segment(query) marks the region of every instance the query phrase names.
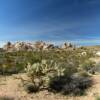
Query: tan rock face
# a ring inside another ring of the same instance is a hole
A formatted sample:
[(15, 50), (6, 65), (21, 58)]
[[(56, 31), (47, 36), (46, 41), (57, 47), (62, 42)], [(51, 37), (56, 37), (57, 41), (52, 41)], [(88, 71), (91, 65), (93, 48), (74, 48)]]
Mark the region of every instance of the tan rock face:
[(34, 44), (36, 49), (42, 50), (45, 45), (45, 42), (41, 41), (38, 41)]
[(66, 49), (68, 47), (67, 43), (64, 43), (62, 47), (64, 49)]
[(66, 42), (62, 45), (62, 49), (73, 48), (75, 48), (73, 47), (75, 46), (70, 43), (66, 43)]
[[(33, 44), (33, 43), (20, 42), (17, 42), (13, 44), (10, 42), (8, 42), (5, 46), (4, 44), (3, 50), (5, 50), (9, 52), (18, 51), (33, 51), (40, 50), (38, 51), (43, 50), (48, 50), (57, 49), (55, 45), (54, 47), (54, 44), (47, 43), (42, 41), (38, 41)], [(64, 43), (61, 48), (59, 46), (58, 48), (62, 49), (73, 48), (74, 46), (70, 43)]]
[(4, 44), (3, 50), (10, 51), (27, 51), (25, 50), (29, 51), (32, 51), (34, 48), (32, 44), (23, 42), (18, 42), (14, 44), (11, 44), (10, 42), (8, 43), (5, 45)]
[(14, 45), (10, 42), (9, 42), (5, 45), (4, 45), (3, 49), (7, 51), (13, 51), (14, 47)]

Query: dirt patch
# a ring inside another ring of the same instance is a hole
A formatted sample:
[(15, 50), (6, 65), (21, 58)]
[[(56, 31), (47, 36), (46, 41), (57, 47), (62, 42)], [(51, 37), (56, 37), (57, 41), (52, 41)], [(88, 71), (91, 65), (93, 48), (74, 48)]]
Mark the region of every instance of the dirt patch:
[[(21, 76), (19, 73), (18, 75), (6, 76), (0, 76), (0, 97), (4, 97), (13, 98), (11, 99), (7, 99), (10, 100), (95, 100), (95, 96), (98, 95), (100, 96), (100, 75), (94, 75), (92, 78), (94, 82), (94, 84), (91, 88), (87, 90), (87, 94), (84, 96), (77, 96), (75, 97), (73, 96), (74, 97), (70, 96), (72, 97), (68, 96), (63, 96), (59, 94), (54, 94), (47, 91), (42, 91), (38, 93), (34, 94), (35, 93), (31, 94), (27, 94), (24, 90), (21, 84), (21, 80), (19, 78), (20, 76), (25, 77), (25, 76), (21, 74)], [(1, 100), (2, 100), (4, 99), (0, 99)], [(4, 100), (6, 100), (5, 98)]]

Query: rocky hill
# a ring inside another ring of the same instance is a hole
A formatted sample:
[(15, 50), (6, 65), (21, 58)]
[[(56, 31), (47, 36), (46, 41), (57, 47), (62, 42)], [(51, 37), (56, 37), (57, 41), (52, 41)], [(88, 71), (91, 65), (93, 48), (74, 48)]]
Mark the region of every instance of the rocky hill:
[(55, 46), (54, 44), (43, 42), (45, 41), (38, 41), (33, 43), (22, 42), (18, 42), (14, 43), (8, 42), (3, 46), (3, 50), (10, 52), (19, 51), (33, 51), (46, 50), (59, 49), (66, 49), (70, 48), (74, 49), (76, 47), (70, 43), (62, 43), (64, 44), (60, 47), (61, 46)]

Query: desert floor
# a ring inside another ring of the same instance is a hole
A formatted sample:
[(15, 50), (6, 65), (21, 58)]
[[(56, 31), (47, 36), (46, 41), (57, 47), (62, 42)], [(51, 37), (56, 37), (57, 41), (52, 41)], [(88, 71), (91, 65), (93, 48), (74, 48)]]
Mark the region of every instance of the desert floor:
[[(0, 76), (0, 96), (1, 98), (3, 97), (7, 97), (12, 99), (6, 99), (9, 100), (95, 100), (96, 96), (100, 96), (100, 74), (94, 75), (93, 74), (92, 78), (94, 82), (93, 86), (89, 89), (87, 91), (86, 95), (82, 96), (75, 96), (77, 97), (71, 96), (63, 96), (59, 94), (56, 94), (50, 93), (47, 91), (42, 91), (38, 93), (34, 94), (35, 93), (31, 94), (27, 94), (24, 90), (21, 84), (21, 79), (20, 81), (19, 77), (24, 77), (25, 79), (25, 74), (15, 74), (17, 75), (7, 76)], [(0, 99), (1, 100), (3, 99)]]
[[(25, 79), (27, 78), (26, 74), (13, 74), (15, 75), (7, 76), (0, 76), (0, 100), (96, 100), (97, 95), (98, 96), (100, 97), (100, 74), (92, 75), (93, 82), (93, 86), (87, 90), (86, 95), (82, 96), (65, 96), (58, 94), (51, 93), (47, 91), (41, 91), (37, 93), (30, 94), (26, 93), (22, 85), (22, 83), (20, 77), (24, 78)], [(95, 63), (99, 63), (100, 61), (100, 57), (96, 57), (98, 58), (93, 58), (91, 59), (97, 62)], [(10, 99), (3, 99), (1, 98), (6, 97)]]

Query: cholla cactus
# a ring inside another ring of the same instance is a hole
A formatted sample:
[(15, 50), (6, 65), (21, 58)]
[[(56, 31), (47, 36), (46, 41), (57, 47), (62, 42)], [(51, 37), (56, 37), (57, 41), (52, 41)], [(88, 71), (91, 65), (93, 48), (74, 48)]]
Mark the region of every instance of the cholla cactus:
[(47, 62), (47, 60), (42, 60), (41, 62), (42, 64), (46, 64)]
[(25, 71), (29, 72), (31, 69), (31, 64), (29, 62), (27, 65), (27, 68), (25, 68)]
[(32, 66), (29, 62), (26, 69), (26, 70), (29, 76), (30, 74), (31, 78), (36, 85), (35, 79), (36, 80), (37, 77), (41, 82), (43, 87), (49, 87), (49, 84), (52, 79), (52, 78), (62, 76), (65, 74), (65, 66), (61, 64), (57, 63), (52, 60), (46, 61), (48, 60), (42, 60), (41, 63), (34, 63)]
[[(73, 85), (77, 86), (76, 85), (77, 79), (75, 78), (75, 84), (74, 81), (70, 81), (72, 85), (73, 86), (70, 86), (68, 81), (69, 81), (70, 78), (71, 80), (74, 79), (73, 77), (76, 75), (76, 76), (79, 75), (80, 75), (79, 77), (78, 84), (80, 84), (80, 76), (81, 76), (79, 72), (78, 73), (77, 75), (78, 68), (79, 67), (75, 67), (75, 63), (77, 65), (75, 61), (71, 60), (70, 61), (72, 62), (67, 61), (69, 62), (56, 62), (52, 60), (43, 60), (39, 63), (34, 63), (33, 65), (29, 64), (28, 65), (26, 69), (27, 73), (29, 74), (33, 84), (34, 84), (35, 89), (39, 89), (38, 90), (46, 88), (44, 89), (51, 89), (59, 91), (60, 88), (61, 92), (63, 88), (64, 91), (65, 89), (65, 92), (70, 90), (70, 88), (74, 90)], [(83, 72), (82, 75), (83, 78), (83, 75), (84, 74), (85, 79), (87, 76), (85, 72), (85, 75)], [(83, 81), (83, 80), (82, 78), (82, 83)], [(77, 89), (77, 87), (74, 88)], [(58, 86), (56, 85), (59, 84)], [(62, 88), (61, 90), (61, 86)], [(77, 91), (76, 89), (75, 91)], [(64, 88), (65, 87), (67, 88)]]

